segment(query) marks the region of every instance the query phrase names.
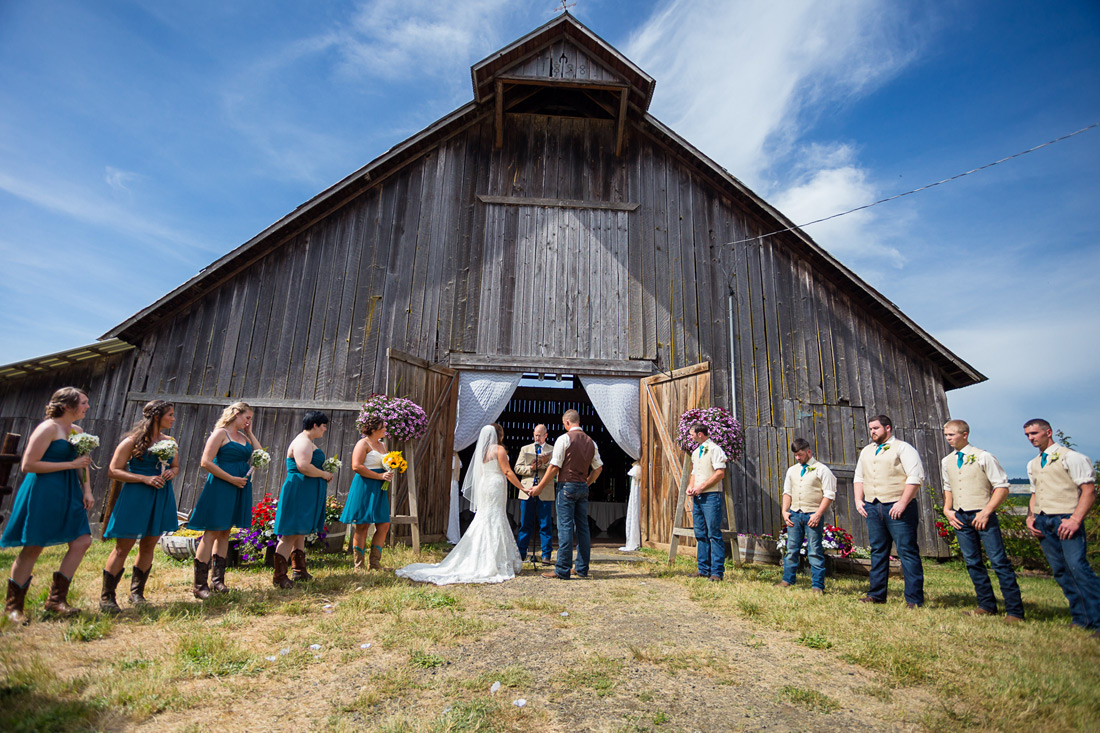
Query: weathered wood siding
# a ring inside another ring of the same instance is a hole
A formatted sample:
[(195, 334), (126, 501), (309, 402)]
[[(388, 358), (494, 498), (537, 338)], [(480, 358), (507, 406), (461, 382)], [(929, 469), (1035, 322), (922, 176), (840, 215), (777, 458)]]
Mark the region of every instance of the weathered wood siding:
[[(704, 169), (662, 139), (644, 120), (633, 120), (624, 156), (616, 157), (614, 122), (529, 115), (506, 115), (504, 145), (495, 149), (492, 114), (483, 117), (418, 153), (334, 212), (304, 225), (296, 235), (220, 282), (204, 281), (202, 297), (141, 338), (130, 371), (91, 390), (111, 405), (110, 420), (134, 414), (128, 392), (186, 395), (201, 401), (177, 405), (185, 474), (180, 487), (181, 507), (191, 507), (199, 489), (198, 457), (221, 404), (237, 399), (293, 400), (294, 405), (258, 408), (255, 430), (273, 456), (280, 459), (306, 402), (329, 408), (334, 423), (322, 447), (346, 457), (355, 441), (352, 411), (335, 409), (385, 389), (387, 346), (433, 363), (446, 361), (449, 352), (612, 359), (653, 359), (661, 372), (709, 360), (714, 404), (735, 407), (746, 428), (748, 480), (735, 480), (740, 531), (777, 532), (781, 478), (791, 459), (787, 445), (799, 434), (810, 439), (823, 462), (850, 469), (866, 436), (865, 417), (882, 412), (893, 416), (899, 437), (914, 443), (931, 469), (941, 449), (939, 428), (947, 414), (943, 384), (934, 367), (812, 266), (794, 238), (776, 237), (731, 247), (723, 244), (773, 230), (775, 222), (723, 189)], [(851, 506), (849, 475), (834, 519), (862, 539), (862, 524)], [(278, 490), (284, 471), (278, 461), (256, 483), (256, 494)], [(13, 385), (4, 385), (3, 416), (38, 414), (12, 402)], [(924, 551), (936, 550), (928, 511), (921, 533)], [(352, 473), (346, 469), (332, 484), (339, 497), (346, 494)], [(558, 205), (527, 204), (522, 199), (554, 199)], [(728, 314), (730, 292), (734, 299), (731, 344)], [(443, 495), (443, 486), (426, 488), (427, 496)], [(938, 487), (938, 472), (929, 470), (929, 483)], [(61, 373), (51, 386), (74, 381)]]

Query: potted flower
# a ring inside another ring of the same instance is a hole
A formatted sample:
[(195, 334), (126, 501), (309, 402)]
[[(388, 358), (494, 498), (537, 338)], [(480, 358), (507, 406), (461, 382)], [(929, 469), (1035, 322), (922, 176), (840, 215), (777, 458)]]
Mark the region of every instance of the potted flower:
[(252, 511), (252, 522), (251, 527), (239, 529), (234, 537), (237, 543), (241, 562), (246, 563), (261, 559), (267, 564), (271, 564), (273, 560), (270, 556), (274, 551), (277, 540), (274, 530), (274, 522), (277, 505), (277, 501), (270, 493), (266, 493), (255, 505)]
[(782, 555), (776, 548), (774, 538), (766, 534), (759, 535), (738, 533), (738, 548), (743, 562), (774, 563), (781, 561)]
[(727, 410), (717, 407), (697, 408), (685, 411), (681, 416), (678, 428), (677, 443), (684, 451), (689, 453), (695, 450), (698, 446), (692, 437), (691, 430), (696, 423), (702, 423), (707, 426), (709, 433), (708, 437), (724, 451), (729, 461), (739, 461), (743, 453), (744, 441), (742, 429), (739, 423)]
[(377, 416), (385, 422), (387, 433), (398, 441), (406, 442), (420, 438), (426, 432), (428, 420), (424, 409), (410, 399), (392, 397), (382, 394), (373, 394), (364, 402), (359, 416), (356, 421), (356, 427), (361, 430), (368, 419)]
[(335, 496), (329, 496), (325, 505), (325, 525), (319, 533), (307, 535), (306, 542), (308, 546), (321, 548), (327, 552), (339, 552), (343, 550), (345, 537), (346, 525), (339, 520), (343, 510), (343, 504), (339, 503)]

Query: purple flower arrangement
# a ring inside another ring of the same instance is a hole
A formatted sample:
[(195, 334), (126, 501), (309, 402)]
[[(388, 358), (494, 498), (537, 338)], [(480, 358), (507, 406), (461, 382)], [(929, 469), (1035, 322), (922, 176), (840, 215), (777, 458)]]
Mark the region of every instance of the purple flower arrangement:
[(692, 452), (698, 445), (691, 436), (691, 427), (697, 423), (702, 423), (708, 427), (710, 439), (724, 450), (729, 461), (736, 461), (741, 458), (744, 448), (744, 438), (741, 426), (726, 409), (716, 407), (698, 408), (685, 411), (681, 417), (678, 429), (677, 443), (686, 452)]
[(387, 433), (400, 441), (407, 441), (417, 439), (423, 436), (427, 429), (428, 418), (424, 410), (414, 402), (405, 398), (396, 398), (381, 394), (373, 394), (365, 401), (355, 425), (361, 431), (367, 420), (372, 417), (380, 417), (386, 424)]

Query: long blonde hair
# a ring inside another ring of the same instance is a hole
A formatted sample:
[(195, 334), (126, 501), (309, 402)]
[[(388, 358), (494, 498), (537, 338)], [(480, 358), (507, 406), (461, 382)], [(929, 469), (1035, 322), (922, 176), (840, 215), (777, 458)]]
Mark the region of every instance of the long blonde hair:
[(227, 406), (216, 423), (216, 427), (223, 428), (235, 420), (238, 415), (247, 412), (254, 412), (253, 407), (242, 401), (238, 401)]
[(81, 395), (86, 396), (86, 393), (81, 389), (73, 387), (64, 387), (55, 391), (45, 409), (45, 417), (48, 419), (61, 417), (69, 408), (74, 410), (79, 407)]

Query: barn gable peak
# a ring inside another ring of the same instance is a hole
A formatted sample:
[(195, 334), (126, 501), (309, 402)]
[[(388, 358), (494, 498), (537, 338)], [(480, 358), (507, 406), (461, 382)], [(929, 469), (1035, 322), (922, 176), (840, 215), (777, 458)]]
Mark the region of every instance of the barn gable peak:
[(504, 114), (531, 114), (613, 120), (622, 131), (630, 107), (643, 114), (648, 110), (655, 84), (654, 80), (630, 60), (568, 13), (564, 13), (471, 67), (475, 102), (494, 105), (497, 119), (497, 147), (502, 143)]

